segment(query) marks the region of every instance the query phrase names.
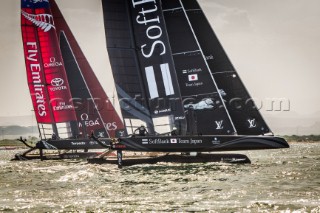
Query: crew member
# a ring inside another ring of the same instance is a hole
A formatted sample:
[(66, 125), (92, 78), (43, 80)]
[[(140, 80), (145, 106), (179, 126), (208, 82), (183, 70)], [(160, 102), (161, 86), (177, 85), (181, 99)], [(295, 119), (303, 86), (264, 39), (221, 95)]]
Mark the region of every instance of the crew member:
[(175, 136), (179, 133), (177, 133), (177, 128), (175, 127), (174, 126), (171, 132), (171, 136)]
[(53, 133), (51, 139), (53, 140), (57, 140), (57, 137), (55, 133)]
[(137, 128), (134, 132), (135, 136), (138, 132), (139, 137), (140, 136), (146, 136), (148, 133), (144, 125), (141, 125), (141, 126)]

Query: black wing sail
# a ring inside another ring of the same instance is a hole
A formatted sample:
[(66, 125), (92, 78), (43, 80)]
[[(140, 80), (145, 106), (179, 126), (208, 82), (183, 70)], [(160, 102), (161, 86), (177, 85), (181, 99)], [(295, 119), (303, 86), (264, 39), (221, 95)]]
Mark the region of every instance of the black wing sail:
[(122, 112), (126, 125), (134, 119), (143, 121), (152, 133), (155, 126), (155, 118), (170, 117), (172, 124), (185, 126), (185, 120), (184, 111), (181, 102), (181, 97), (176, 74), (171, 55), (169, 43), (166, 34), (163, 17), (160, 10), (161, 6), (159, 1), (139, 1), (115, 0), (102, 0), (105, 27), (108, 52)]
[(198, 0), (181, 0), (193, 29), (205, 56), (214, 78), (220, 90), (224, 96), (225, 103), (238, 134), (247, 135), (258, 135), (272, 132), (271, 131), (264, 120), (257, 108), (235, 69), (228, 57), (217, 37), (210, 25), (197, 1)]
[[(188, 117), (192, 113), (195, 118), (196, 128), (196, 132), (199, 134), (212, 135), (222, 135), (235, 134), (236, 132), (230, 117), (222, 99), (222, 94), (217, 87), (211, 73), (210, 68), (206, 62), (204, 55), (191, 26), (182, 4), (179, 0), (162, 0), (162, 8), (166, 23), (167, 30), (173, 55), (173, 57), (179, 81), (180, 88), (183, 99), (184, 108), (189, 111)], [(188, 110), (192, 107), (192, 111)]]
[[(72, 50), (69, 44), (69, 42), (64, 32), (61, 32), (60, 37), (60, 46), (66, 69), (66, 71), (71, 92), (77, 111), (80, 116), (78, 124), (81, 132), (80, 134), (86, 137), (86, 135), (91, 133), (90, 130), (92, 129), (95, 135), (99, 135), (101, 137), (109, 137), (108, 132), (106, 131), (102, 122), (103, 121), (93, 101), (94, 100), (83, 77), (80, 69), (75, 58)], [(89, 123), (88, 121), (90, 117), (91, 121)], [(90, 126), (94, 128), (89, 128)]]

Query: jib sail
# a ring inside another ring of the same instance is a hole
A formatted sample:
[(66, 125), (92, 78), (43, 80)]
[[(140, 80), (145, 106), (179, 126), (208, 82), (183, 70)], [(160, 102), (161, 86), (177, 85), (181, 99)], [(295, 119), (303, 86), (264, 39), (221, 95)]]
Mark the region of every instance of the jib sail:
[(185, 128), (185, 119), (184, 110), (182, 104), (181, 95), (174, 64), (173, 65), (172, 54), (164, 22), (160, 1), (138, 1), (116, 0), (102, 0), (107, 43), (107, 47), (114, 76), (118, 94), (123, 116), (126, 122), (126, 126), (130, 126), (140, 125), (140, 120), (145, 123), (151, 133), (160, 132), (159, 127), (166, 124), (161, 124), (161, 120), (168, 118), (167, 124), (172, 128), (173, 125), (177, 126), (183, 132)]
[(55, 1), (51, 0), (51, 8), (55, 21), (56, 31), (57, 35), (60, 40), (60, 46), (67, 74), (75, 108), (79, 127), (82, 135), (88, 134), (92, 132), (96, 135), (102, 137), (107, 137), (124, 136), (125, 133), (123, 124), (97, 78), (87, 60), (59, 9)]
[(205, 56), (210, 69), (219, 89), (223, 92), (223, 98), (225, 101), (227, 109), (229, 112), (238, 134), (249, 135), (257, 135), (271, 132), (252, 99), (227, 55), (205, 16), (200, 6), (196, 0), (182, 0), (180, 1), (185, 9), (188, 18), (194, 31), (196, 37)]
[[(58, 40), (56, 34), (54, 22), (48, 1), (21, 0), (21, 25), (26, 67), (28, 82), (36, 117), (38, 123), (47, 124), (53, 124), (53, 130), (55, 134), (59, 134), (55, 124), (58, 123), (72, 123), (72, 121), (76, 121), (76, 117), (74, 107), (71, 98), (70, 90), (65, 72), (64, 65), (58, 45)], [(77, 129), (72, 129), (72, 135), (76, 134)]]

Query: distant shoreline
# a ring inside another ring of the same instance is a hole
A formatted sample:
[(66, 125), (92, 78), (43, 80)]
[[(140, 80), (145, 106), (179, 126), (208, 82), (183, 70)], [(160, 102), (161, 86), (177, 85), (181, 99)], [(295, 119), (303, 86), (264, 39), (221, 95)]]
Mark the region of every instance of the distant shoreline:
[[(13, 139), (2, 139), (4, 140), (0, 140), (0, 150), (7, 150), (12, 149), (25, 148), (26, 146), (21, 142), (17, 140)], [(29, 142), (29, 144), (34, 145), (35, 145), (36, 141), (37, 140), (33, 140)]]

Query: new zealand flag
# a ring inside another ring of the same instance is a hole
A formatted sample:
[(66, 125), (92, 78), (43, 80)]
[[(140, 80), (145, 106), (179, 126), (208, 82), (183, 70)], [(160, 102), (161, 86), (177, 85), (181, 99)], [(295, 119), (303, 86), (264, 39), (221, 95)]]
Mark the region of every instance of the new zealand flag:
[(21, 7), (24, 8), (31, 8), (35, 9), (40, 8), (49, 8), (49, 0), (21, 0)]

